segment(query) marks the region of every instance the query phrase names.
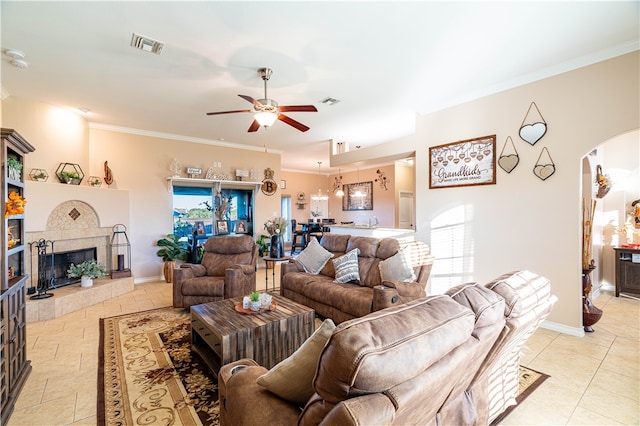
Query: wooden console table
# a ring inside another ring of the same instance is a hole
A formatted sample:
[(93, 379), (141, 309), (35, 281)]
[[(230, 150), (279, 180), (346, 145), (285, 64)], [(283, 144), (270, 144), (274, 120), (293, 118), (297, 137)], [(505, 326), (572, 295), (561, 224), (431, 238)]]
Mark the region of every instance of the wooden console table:
[(615, 269), (616, 285), (615, 296), (618, 297), (621, 292), (626, 293), (640, 294), (640, 249), (636, 249), (619, 247), (614, 249), (615, 253)]
[(193, 306), (191, 307), (192, 349), (206, 361), (209, 366), (216, 374), (222, 365), (244, 358), (250, 358), (269, 369), (292, 354), (314, 331), (315, 310), (278, 295), (273, 295), (273, 300), (278, 304), (277, 309), (259, 314), (243, 314), (236, 312), (235, 305), (242, 302), (242, 298), (235, 298)]

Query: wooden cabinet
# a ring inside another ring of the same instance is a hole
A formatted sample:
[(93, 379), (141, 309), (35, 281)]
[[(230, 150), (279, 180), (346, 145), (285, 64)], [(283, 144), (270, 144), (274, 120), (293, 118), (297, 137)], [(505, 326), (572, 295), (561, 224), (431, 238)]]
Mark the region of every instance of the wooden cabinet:
[(620, 295), (621, 292), (640, 295), (640, 249), (620, 248), (614, 248), (616, 259), (615, 263), (616, 275), (616, 297)]
[[(26, 354), (26, 283), (27, 277), (26, 264), (25, 215), (17, 207), (20, 199), (25, 198), (24, 189), (24, 178), (26, 174), (24, 167), (24, 156), (30, 152), (35, 151), (33, 147), (14, 130), (2, 128), (1, 133), (1, 158), (2, 172), (0, 176), (3, 219), (0, 226), (3, 237), (0, 244), (0, 395), (1, 414), (0, 424), (6, 424), (19, 394), (32, 368)], [(10, 213), (7, 217), (4, 212)], [(12, 204), (17, 200), (18, 204)]]

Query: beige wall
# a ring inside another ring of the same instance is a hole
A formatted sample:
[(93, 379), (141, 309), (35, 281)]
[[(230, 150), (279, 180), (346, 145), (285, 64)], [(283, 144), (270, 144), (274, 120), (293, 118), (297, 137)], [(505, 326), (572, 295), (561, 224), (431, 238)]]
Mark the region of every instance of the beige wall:
[[(156, 255), (155, 242), (164, 235), (172, 231), (172, 195), (168, 189), (169, 165), (174, 157), (184, 166), (202, 167), (206, 171), (214, 160), (223, 162), (223, 169), (250, 168), (262, 170), (269, 167), (275, 171), (275, 181), (280, 180), (280, 154), (266, 153), (261, 151), (243, 150), (200, 143), (188, 142), (90, 127), (83, 117), (50, 105), (10, 97), (3, 102), (3, 119), (5, 126), (14, 128), (37, 149), (25, 159), (26, 169), (37, 168), (46, 169), (50, 176), (49, 182), (41, 185), (57, 185), (54, 174), (60, 162), (71, 162), (80, 164), (86, 176), (104, 176), (103, 162), (107, 160), (115, 178), (111, 191), (116, 189), (128, 192), (130, 206), (113, 205), (114, 214), (102, 216), (101, 220), (108, 222), (110, 217), (122, 217), (122, 209), (129, 210), (128, 234), (132, 249), (132, 269), (137, 282), (161, 277), (161, 261)], [(259, 192), (256, 197), (256, 232), (260, 231), (263, 222), (275, 213), (280, 213), (280, 190), (273, 196), (267, 196)], [(49, 204), (52, 208), (60, 203), (55, 191), (44, 191), (44, 197), (49, 196), (50, 200), (38, 200), (38, 205)], [(46, 218), (38, 218), (33, 224), (46, 222)], [(27, 231), (41, 231), (31, 228), (27, 219)], [(102, 223), (101, 226), (111, 226), (115, 223)], [(97, 191), (107, 191), (104, 187)], [(87, 188), (77, 188), (86, 192)]]
[[(485, 282), (503, 273), (519, 269), (528, 269), (548, 277), (559, 300), (547, 323), (563, 332), (582, 334), (581, 287), (581, 206), (582, 158), (598, 145), (612, 138), (640, 127), (639, 88), (639, 52), (620, 57), (420, 117), (417, 121), (416, 134), (397, 143), (406, 150), (406, 145), (413, 145), (416, 153), (416, 184), (417, 238), (430, 243), (430, 223), (441, 214), (456, 206), (466, 206), (469, 215), (470, 239), (472, 247), (470, 280)], [(490, 134), (496, 134), (498, 154), (508, 136), (512, 137), (520, 157), (520, 164), (509, 174), (498, 168), (496, 185), (428, 190), (428, 147)], [(518, 138), (518, 130), (530, 105), (534, 100), (548, 125), (548, 133), (533, 147)], [(543, 146), (547, 147), (557, 168), (556, 173), (544, 182), (532, 174), (532, 170)]]

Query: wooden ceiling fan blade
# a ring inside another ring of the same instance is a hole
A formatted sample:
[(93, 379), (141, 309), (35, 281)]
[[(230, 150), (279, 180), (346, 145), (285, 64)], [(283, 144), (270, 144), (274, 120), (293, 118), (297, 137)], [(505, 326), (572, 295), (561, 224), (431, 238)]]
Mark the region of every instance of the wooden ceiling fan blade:
[(310, 129), (309, 127), (287, 116), (283, 114), (279, 114), (278, 119), (303, 132), (305, 132)]
[(248, 130), (248, 132), (255, 132), (260, 128), (260, 124), (254, 119)]
[(262, 104), (250, 96), (246, 95), (241, 95), (239, 94), (238, 96), (253, 104), (255, 106), (257, 105), (261, 105)]
[(230, 111), (213, 112), (209, 112), (205, 114), (208, 115), (216, 115), (225, 114), (236, 113), (251, 112), (255, 112), (252, 110), (232, 110)]
[(279, 109), (280, 112), (317, 112), (317, 110), (315, 106), (311, 105), (294, 105), (290, 106), (280, 106)]

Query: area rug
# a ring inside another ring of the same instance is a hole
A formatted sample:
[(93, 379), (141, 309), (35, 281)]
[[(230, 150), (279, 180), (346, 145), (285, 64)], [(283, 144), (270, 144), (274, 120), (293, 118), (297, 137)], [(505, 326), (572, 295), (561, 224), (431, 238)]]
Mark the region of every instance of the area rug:
[[(190, 314), (185, 310), (168, 307), (153, 310), (100, 319), (100, 338), (98, 384), (98, 425), (197, 425), (210, 426), (219, 424), (217, 380), (203, 361), (190, 351)], [(515, 401), (519, 404), (550, 376), (521, 366), (519, 394)], [(496, 425), (518, 405), (510, 407), (491, 424)]]
[(190, 351), (190, 315), (183, 309), (161, 308), (148, 311), (101, 319), (98, 377), (98, 425), (219, 425), (217, 380), (201, 359)]
[(519, 384), (518, 395), (516, 398), (516, 404), (509, 407), (494, 420), (491, 424), (491, 426), (497, 425), (531, 394), (550, 376), (524, 366), (519, 366)]

